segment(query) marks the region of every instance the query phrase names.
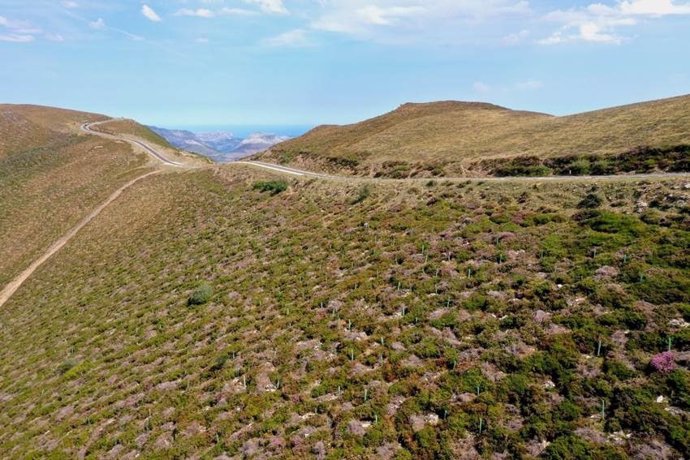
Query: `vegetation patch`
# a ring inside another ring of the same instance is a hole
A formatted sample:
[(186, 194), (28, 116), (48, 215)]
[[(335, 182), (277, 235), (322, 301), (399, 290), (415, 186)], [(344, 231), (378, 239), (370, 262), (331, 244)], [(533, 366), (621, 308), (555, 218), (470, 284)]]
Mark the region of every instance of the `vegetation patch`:
[(683, 172), (690, 172), (690, 144), (664, 148), (642, 147), (620, 154), (603, 156), (591, 154), (579, 156), (575, 155), (547, 158), (532, 156), (525, 156), (502, 159), (483, 160), (474, 166), (480, 169), (489, 171), (489, 174), (500, 177), (523, 176), (548, 176), (552, 175), (567, 176), (580, 176), (617, 175), (615, 174), (666, 172), (670, 173)]
[(267, 192), (272, 195), (276, 195), (281, 193), (287, 190), (288, 186), (287, 182), (283, 181), (259, 181), (254, 184), (253, 189), (262, 192), (262, 193)]
[(211, 298), (213, 294), (213, 290), (211, 286), (207, 283), (203, 283), (193, 291), (188, 298), (187, 304), (190, 306), (202, 305), (208, 302)]

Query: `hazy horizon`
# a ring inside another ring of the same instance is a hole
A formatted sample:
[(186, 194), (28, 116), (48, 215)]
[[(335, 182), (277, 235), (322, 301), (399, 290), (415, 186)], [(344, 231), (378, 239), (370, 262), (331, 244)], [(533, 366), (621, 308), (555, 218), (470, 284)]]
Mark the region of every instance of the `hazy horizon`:
[(245, 137), (249, 135), (258, 133), (265, 134), (272, 134), (282, 136), (296, 137), (305, 133), (314, 127), (313, 125), (237, 125), (219, 124), (197, 125), (182, 125), (164, 126), (150, 125), (158, 128), (162, 128), (170, 130), (180, 130), (189, 131), (196, 134), (215, 133), (231, 133), (237, 137)]

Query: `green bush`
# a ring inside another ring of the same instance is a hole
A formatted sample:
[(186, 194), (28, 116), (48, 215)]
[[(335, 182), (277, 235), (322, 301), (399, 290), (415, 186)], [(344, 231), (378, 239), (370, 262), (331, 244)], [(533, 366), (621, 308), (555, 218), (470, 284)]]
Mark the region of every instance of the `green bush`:
[(213, 294), (213, 291), (210, 285), (205, 283), (202, 284), (190, 294), (187, 302), (189, 306), (193, 306), (200, 305), (207, 303), (211, 298)]
[(284, 181), (260, 181), (255, 183), (253, 187), (254, 190), (258, 190), (263, 193), (264, 192), (268, 192), (272, 195), (276, 195), (287, 190), (288, 184)]
[(552, 460), (581, 459), (588, 459), (592, 458), (589, 446), (580, 438), (573, 435), (559, 437), (549, 446), (543, 454), (543, 458)]
[(589, 193), (583, 200), (578, 203), (578, 208), (583, 209), (594, 209), (600, 207), (603, 201), (598, 195), (593, 193)]
[(369, 185), (363, 185), (358, 192), (358, 194), (351, 202), (352, 206), (360, 203), (367, 199), (370, 196), (371, 192)]

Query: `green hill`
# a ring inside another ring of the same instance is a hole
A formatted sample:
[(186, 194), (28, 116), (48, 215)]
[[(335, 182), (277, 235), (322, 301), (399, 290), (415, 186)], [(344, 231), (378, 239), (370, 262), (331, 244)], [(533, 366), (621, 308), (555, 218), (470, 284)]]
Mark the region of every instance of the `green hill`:
[[(612, 164), (599, 169), (604, 173), (639, 171), (642, 163), (660, 154), (646, 153), (635, 164), (616, 166), (617, 156), (628, 155), (641, 148), (677, 149), (690, 145), (690, 95), (675, 98), (637, 104), (570, 116), (556, 117), (537, 113), (517, 111), (482, 103), (444, 102), (424, 104), (406, 104), (383, 116), (349, 126), (321, 126), (301, 137), (280, 144), (257, 157), (261, 160), (329, 172), (394, 177), (454, 176), (496, 174), (500, 165), (505, 167), (507, 158), (516, 165), (543, 166), (540, 175), (578, 171), (577, 164), (568, 168), (564, 163), (575, 163), (579, 160), (592, 163), (610, 158)], [(682, 165), (648, 164), (642, 170), (652, 170), (656, 167), (689, 170), (687, 150), (682, 150), (679, 161), (685, 159)], [(593, 168), (586, 173), (597, 173), (597, 168)]]
[[(289, 178), (241, 164), (178, 170), (149, 177), (133, 185), (41, 267), (0, 310), (0, 458), (530, 458), (678, 458), (688, 451), (690, 314), (690, 190), (687, 178), (541, 181), (360, 181)], [(33, 221), (32, 228), (57, 235), (80, 210), (148, 163), (123, 145), (93, 136), (68, 134), (68, 147), (11, 153), (2, 169), (14, 192), (0, 195), (0, 205), (14, 214), (4, 222)], [(31, 252), (50, 237), (26, 233), (20, 238), (2, 226), (3, 245)], [(39, 200), (39, 189), (45, 181), (65, 193)], [(0, 268), (4, 280), (21, 261)], [(51, 208), (61, 219), (41, 218)], [(100, 160), (85, 162), (79, 152)]]

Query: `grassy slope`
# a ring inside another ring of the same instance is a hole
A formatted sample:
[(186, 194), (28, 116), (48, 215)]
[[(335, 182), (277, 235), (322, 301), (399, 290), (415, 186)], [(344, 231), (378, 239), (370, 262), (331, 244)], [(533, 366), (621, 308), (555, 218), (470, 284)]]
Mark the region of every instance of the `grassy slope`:
[[(671, 146), (690, 143), (690, 95), (675, 98), (614, 108), (565, 117), (556, 117), (528, 112), (518, 112), (487, 104), (448, 102), (425, 104), (407, 104), (388, 114), (358, 124), (340, 127), (331, 126), (321, 127), (299, 138), (280, 144), (261, 156), (265, 160), (304, 166), (335, 169), (364, 174), (380, 171), (382, 162), (397, 161), (443, 167), (448, 174), (459, 174), (473, 162), (480, 159), (534, 155), (542, 157), (589, 154), (619, 154), (640, 146)], [(356, 161), (356, 167), (338, 161), (344, 159)]]
[(205, 156), (189, 152), (179, 150), (170, 144), (162, 137), (157, 134), (147, 127), (132, 120), (128, 120), (116, 119), (100, 125), (94, 126), (95, 130), (103, 132), (107, 134), (124, 135), (137, 140), (143, 141), (153, 146), (164, 154), (168, 158), (182, 160), (188, 164), (193, 163), (199, 166), (208, 165), (214, 163), (211, 159)]
[(103, 125), (98, 126), (96, 129), (109, 134), (128, 134), (142, 139), (156, 145), (172, 149), (174, 148), (163, 138), (148, 128), (132, 120), (114, 120)]
[[(254, 183), (271, 175), (237, 167), (155, 177), (132, 188), (29, 281), (0, 312), (0, 454), (10, 457), (56, 455), (178, 457), (267, 454), (300, 459), (323, 451), (332, 458), (365, 456), (385, 458), (390, 452), (428, 458), (508, 452), (510, 456), (537, 455), (545, 439), (553, 456), (596, 450), (602, 458), (628, 454), (654, 458), (687, 448), (690, 372), (682, 368), (667, 376), (647, 372), (650, 356), (665, 349), (670, 335), (675, 350), (690, 351), (688, 329), (668, 325), (671, 319), (689, 318), (688, 193), (682, 182), (605, 184), (596, 191), (608, 213), (579, 217), (576, 205), (592, 188), (586, 184), (537, 185), (495, 184), (361, 185), (294, 180), (287, 191), (274, 196), (254, 190)], [(209, 304), (188, 308), (188, 295), (203, 281), (215, 291)], [(608, 434), (621, 430), (633, 433), (625, 442), (606, 441)], [(653, 207), (641, 221), (634, 209), (643, 200)], [(604, 401), (606, 422), (596, 418)]]
[(0, 147), (0, 285), (3, 285), (21, 271), (53, 242), (110, 195), (113, 190), (141, 172), (146, 160), (146, 156), (133, 154), (129, 146), (89, 136), (79, 135), (77, 129), (81, 122), (102, 119), (102, 116), (31, 106), (0, 106), (0, 138), (6, 141)]

